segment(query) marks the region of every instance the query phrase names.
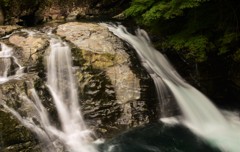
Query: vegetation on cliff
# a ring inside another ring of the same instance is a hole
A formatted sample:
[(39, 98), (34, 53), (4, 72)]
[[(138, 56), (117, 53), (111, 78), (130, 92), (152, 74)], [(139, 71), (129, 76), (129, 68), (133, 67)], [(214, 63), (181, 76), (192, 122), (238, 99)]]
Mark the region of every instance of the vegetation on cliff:
[(239, 32), (240, 2), (235, 0), (228, 0), (230, 1), (222, 0), (218, 1), (214, 0), (132, 0), (131, 6), (125, 11), (125, 15), (129, 17), (133, 17), (137, 22), (139, 24), (147, 27), (156, 33), (157, 32), (160, 37), (162, 42), (157, 46), (163, 50), (172, 50), (177, 51), (185, 57), (185, 59), (196, 62), (205, 62), (209, 55), (223, 56), (239, 62), (240, 57)]

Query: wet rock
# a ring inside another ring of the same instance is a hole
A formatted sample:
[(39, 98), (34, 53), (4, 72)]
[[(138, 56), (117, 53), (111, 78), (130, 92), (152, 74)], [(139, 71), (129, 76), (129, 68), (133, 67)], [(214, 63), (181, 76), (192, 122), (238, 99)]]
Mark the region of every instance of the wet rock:
[(12, 62), (11, 63), (11, 58), (5, 58), (1, 59), (0, 57), (0, 76), (7, 76), (9, 74), (9, 70), (7, 69), (11, 69), (9, 68)]
[[(97, 24), (91, 23), (84, 23), (70, 22), (58, 26), (56, 33), (68, 41), (70, 46), (72, 47), (73, 71), (76, 77), (81, 107), (83, 113), (89, 127), (95, 131), (98, 137), (110, 138), (116, 134), (131, 127), (147, 123), (156, 119), (156, 111), (153, 109), (155, 101), (148, 93), (153, 91), (147, 86), (148, 82), (142, 79), (149, 79), (143, 71), (139, 71), (140, 67), (137, 63), (133, 63), (131, 57), (127, 52), (129, 49), (125, 47), (121, 40), (108, 31), (108, 29)], [(1, 101), (17, 110), (22, 116), (26, 117), (29, 115), (36, 115), (33, 121), (37, 122), (38, 117), (32, 106), (21, 98), (25, 95), (34, 102), (30, 89), (35, 87), (42, 102), (51, 117), (50, 120), (60, 128), (57, 112), (49, 91), (45, 84), (46, 80), (46, 68), (44, 55), (47, 55), (49, 50), (49, 37), (40, 32), (31, 32), (27, 30), (22, 30), (13, 34), (3, 42), (14, 47), (13, 53), (19, 61), (21, 65), (27, 68), (33, 66), (35, 67), (25, 71), (24, 76), (18, 80), (16, 79), (0, 85), (0, 97)], [(10, 140), (3, 143), (5, 150), (14, 151), (14, 145), (17, 150), (31, 142), (34, 146), (37, 141), (27, 137), (22, 143), (12, 145)], [(133, 65), (137, 67), (133, 71)], [(3, 112), (10, 115), (6, 110)], [(35, 151), (35, 149), (31, 149), (28, 151)], [(0, 123), (3, 121), (0, 117)], [(25, 138), (19, 135), (19, 138)], [(10, 142), (9, 146), (5, 144)], [(10, 123), (9, 126), (14, 125)]]
[[(131, 71), (129, 67), (126, 65), (118, 65), (107, 69), (106, 73), (110, 78), (111, 82), (114, 87), (116, 92), (117, 102), (123, 104), (125, 104), (130, 101), (135, 100), (140, 98), (140, 86), (139, 80), (134, 73), (130, 72)], [(138, 88), (139, 90), (137, 90)]]
[(82, 101), (83, 112), (88, 121), (90, 126), (98, 132), (101, 136), (110, 137), (113, 132), (126, 128), (128, 128), (149, 122), (151, 115), (148, 110), (146, 101), (141, 100), (141, 89), (140, 80), (135, 71), (130, 68), (131, 62), (130, 57), (126, 51), (129, 49), (124, 46), (122, 41), (110, 32), (109, 32), (107, 28), (93, 23), (71, 22), (58, 26), (56, 33), (70, 42), (77, 48), (73, 50), (73, 61), (75, 65), (81, 67), (76, 70), (77, 79), (80, 87), (80, 96), (83, 100)]
[(40, 51), (46, 48), (48, 45), (49, 44), (46, 38), (39, 36), (27, 36), (27, 37), (16, 34), (14, 34), (9, 38), (9, 42), (16, 46), (21, 48), (22, 51), (18, 51), (18, 55), (20, 59), (21, 58), (20, 62), (24, 65), (31, 63), (35, 63), (38, 57), (38, 51)]
[(19, 123), (11, 114), (7, 113), (1, 108), (0, 111), (1, 120), (0, 121), (0, 146), (1, 152), (12, 152), (29, 151), (33, 151), (40, 152), (40, 150), (38, 146), (37, 145), (37, 141), (32, 133), (27, 130), (26, 128), (19, 124)]
[(0, 26), (0, 35), (1, 37), (12, 32), (17, 29), (21, 28), (21, 26), (9, 25), (7, 26)]
[(133, 124), (134, 120), (132, 119), (133, 117), (132, 108), (136, 106), (131, 107), (131, 103), (137, 102), (135, 101), (139, 99), (140, 99), (140, 85), (139, 81), (140, 81), (136, 76), (136, 75), (131, 72), (130, 68), (126, 65), (118, 65), (120, 66), (116, 66), (109, 68), (106, 72), (108, 77), (109, 75), (111, 82), (114, 87), (116, 94), (116, 99), (117, 103), (121, 104), (123, 109), (123, 113), (120, 118), (119, 123), (122, 124)]
[[(120, 49), (122, 44), (120, 40), (118, 38), (108, 31), (108, 29), (97, 24), (89, 23), (71, 22), (58, 26), (57, 33), (59, 35), (63, 37), (67, 40), (71, 42), (81, 49), (90, 51), (92, 52), (101, 54), (106, 53), (115, 54), (116, 50), (116, 49)], [(115, 42), (117, 43), (112, 43)]]
[[(14, 56), (7, 58), (1, 58), (0, 63), (2, 68), (0, 76), (3, 76), (4, 69), (7, 69), (9, 68), (7, 75), (9, 79), (5, 82), (1, 82), (0, 87), (0, 151), (5, 152), (13, 152), (34, 151), (41, 152), (36, 135), (22, 125), (20, 122), (11, 112), (2, 106), (6, 105), (11, 108), (16, 110), (21, 116), (26, 118), (30, 116), (34, 116), (34, 119), (38, 117), (36, 110), (33, 105), (28, 101), (23, 99), (23, 97), (27, 97), (31, 100), (33, 97), (30, 90), (34, 87), (33, 84), (39, 82), (40, 78), (38, 76), (42, 70), (40, 65), (44, 64), (42, 60), (43, 52), (46, 47), (48, 43), (47, 40), (40, 35), (36, 36), (31, 35), (24, 32), (18, 32), (11, 35), (3, 40), (4, 43), (13, 48), (12, 52)], [(19, 65), (23, 66), (25, 70), (15, 76), (17, 70), (19, 69)], [(29, 71), (29, 67), (33, 66), (36, 66), (37, 69)], [(9, 64), (8, 68), (6, 66), (7, 60)]]
[(31, 76), (27, 76), (22, 78), (22, 80), (13, 80), (6, 83), (0, 85), (0, 97), (1, 101), (0, 105), (0, 148), (2, 152), (7, 152), (30, 151), (40, 151), (39, 147), (37, 145), (38, 142), (34, 134), (27, 129), (10, 113), (7, 109), (3, 108), (2, 104), (5, 104), (14, 109), (18, 111), (21, 115), (27, 117), (29, 113), (29, 115), (35, 115), (36, 113), (35, 109), (30, 105), (22, 100), (20, 97), (24, 94), (28, 94), (28, 89), (25, 82), (26, 80), (28, 81), (36, 76), (33, 75)]

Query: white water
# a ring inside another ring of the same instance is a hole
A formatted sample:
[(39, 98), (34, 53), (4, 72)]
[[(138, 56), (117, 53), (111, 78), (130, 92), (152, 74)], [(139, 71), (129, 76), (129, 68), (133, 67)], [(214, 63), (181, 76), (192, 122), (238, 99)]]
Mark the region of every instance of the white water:
[[(184, 117), (183, 123), (198, 135), (204, 139), (210, 144), (217, 147), (223, 151), (230, 152), (240, 152), (240, 125), (234, 124), (227, 120), (217, 108), (213, 105), (209, 99), (193, 87), (184, 81), (174, 69), (164, 56), (158, 51), (152, 47), (150, 40), (146, 32), (142, 30), (137, 30), (136, 32), (137, 36), (131, 34), (127, 32), (126, 28), (121, 25), (118, 26), (102, 24), (103, 26), (107, 26), (109, 30), (122, 39), (130, 44), (136, 51), (143, 65), (150, 74), (153, 79), (155, 83), (161, 79), (168, 87), (171, 91), (176, 99), (183, 113)], [(164, 86), (156, 85), (158, 91), (164, 92)], [(163, 93), (157, 93), (161, 95)]]
[[(69, 46), (64, 42), (59, 39), (55, 38), (51, 38), (50, 43), (51, 52), (47, 58), (47, 85), (52, 95), (56, 108), (61, 125), (60, 127), (56, 127), (54, 123), (50, 121), (49, 115), (46, 109), (43, 105), (35, 89), (33, 88), (29, 90), (31, 95), (31, 101), (25, 94), (21, 95), (21, 99), (26, 103), (24, 104), (31, 105), (35, 110), (35, 114), (27, 117), (22, 117), (15, 109), (9, 108), (5, 103), (0, 103), (17, 118), (24, 126), (28, 128), (32, 131), (36, 133), (39, 139), (42, 143), (42, 150), (45, 152), (61, 152), (65, 151), (70, 152), (97, 152), (93, 144), (93, 139), (94, 133), (88, 130), (81, 114), (75, 82), (72, 70), (71, 50)], [(9, 49), (3, 49), (5, 52), (2, 53), (4, 57), (11, 56), (13, 50)], [(5, 76), (7, 80), (8, 82), (9, 77)], [(37, 120), (37, 123), (33, 120)]]
[[(0, 58), (2, 61), (3, 62), (1, 66), (0, 83), (1, 84), (13, 79), (17, 79), (23, 75), (23, 69), (24, 69), (19, 63), (17, 59), (13, 54), (13, 48), (10, 47), (3, 43), (0, 43), (1, 47), (0, 56)], [(15, 73), (15, 75), (13, 75), (9, 76), (8, 73), (9, 75), (10, 68), (12, 64), (15, 64), (19, 67), (18, 68)], [(13, 59), (13, 63), (12, 62), (11, 60)]]
[(57, 39), (50, 40), (51, 52), (48, 58), (48, 81), (47, 83), (53, 97), (58, 113), (62, 128), (62, 133), (61, 137), (68, 146), (71, 152), (92, 152), (96, 151), (93, 146), (89, 145), (92, 139), (91, 134), (92, 134), (90, 130), (88, 130), (85, 124), (80, 111), (80, 107), (78, 101), (78, 97), (74, 79), (72, 72), (71, 54), (69, 46), (65, 43)]

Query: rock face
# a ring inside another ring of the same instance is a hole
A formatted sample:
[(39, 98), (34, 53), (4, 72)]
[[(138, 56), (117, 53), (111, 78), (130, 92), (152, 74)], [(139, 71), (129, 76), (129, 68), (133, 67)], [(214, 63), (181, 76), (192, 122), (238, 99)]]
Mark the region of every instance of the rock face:
[[(39, 152), (41, 151), (39, 146), (37, 146), (38, 141), (35, 135), (26, 128), (7, 110), (1, 105), (5, 104), (14, 109), (18, 111), (22, 116), (26, 117), (29, 115), (36, 115), (34, 108), (27, 103), (22, 100), (22, 96), (30, 96), (29, 91), (32, 87), (27, 84), (32, 81), (35, 83), (41, 79), (38, 76), (38, 72), (29, 71), (31, 67), (36, 66), (40, 63), (38, 58), (41, 58), (41, 54), (45, 47), (40, 47), (43, 45), (48, 45), (40, 43), (40, 39), (36, 38), (25, 31), (26, 32), (17, 31), (1, 40), (1, 51), (4, 49), (3, 44), (7, 44), (8, 47), (12, 48), (11, 56), (6, 58), (2, 52), (0, 59), (1, 67), (0, 78), (3, 79), (7, 77), (10, 80), (6, 81), (1, 81), (0, 86), (0, 100), (1, 104), (0, 108), (0, 150), (3, 152), (34, 151)], [(7, 34), (20, 27), (11, 26), (1, 26), (2, 34)], [(19, 66), (23, 67), (23, 72), (16, 74), (20, 67)], [(2, 71), (6, 71), (6, 68), (10, 68), (5, 76)], [(32, 54), (36, 55), (36, 58), (32, 59)], [(38, 70), (42, 69), (39, 65)], [(34, 53), (29, 51), (35, 51)]]
[(46, 39), (46, 38), (40, 36), (32, 35), (25, 37), (18, 34), (15, 34), (11, 36), (10, 35), (9, 42), (12, 44), (18, 47), (19, 47), (20, 51), (18, 51), (18, 55), (20, 59), (21, 58), (22, 65), (31, 65), (32, 63), (36, 63), (36, 61), (38, 57), (38, 51), (40, 51), (44, 49), (48, 46), (48, 42)]
[(125, 0), (108, 0), (104, 1), (88, 0), (78, 1), (80, 0), (72, 0), (66, 1), (58, 0), (28, 1), (24, 1), (12, 0), (10, 1), (3, 1), (4, 5), (1, 4), (4, 12), (5, 16), (3, 17), (1, 9), (0, 10), (0, 26), (3, 22), (6, 24), (17, 24), (23, 26), (32, 26), (40, 24), (46, 22), (59, 20), (66, 21), (72, 21), (78, 19), (108, 18), (108, 19), (112, 18), (120, 13), (125, 9), (129, 2)]
[(0, 26), (0, 36), (3, 36), (12, 32), (15, 30), (20, 28), (20, 26), (16, 26), (12, 25), (13, 26)]
[[(121, 41), (104, 27), (97, 24), (73, 22), (71, 23), (67, 23), (59, 26), (56, 33), (77, 47), (73, 53), (75, 65), (80, 65), (81, 71), (83, 72), (77, 72), (79, 85), (81, 86), (80, 92), (82, 92), (81, 97), (86, 98), (83, 101), (83, 107), (86, 117), (92, 120), (96, 120), (96, 121), (100, 128), (96, 130), (101, 134), (105, 134), (105, 132), (110, 132), (119, 130), (119, 128), (127, 128), (145, 123), (150, 121), (153, 115), (149, 115), (148, 104), (155, 104), (141, 101), (141, 90), (140, 79), (137, 73), (131, 70), (130, 66), (131, 64), (130, 57), (126, 52), (126, 48)], [(82, 58), (84, 60), (81, 66), (78, 60)], [(91, 108), (96, 106), (95, 110)], [(134, 116), (138, 115), (138, 117)]]
[[(2, 152), (8, 152), (33, 151), (40, 152), (40, 149), (38, 145), (37, 147), (37, 142), (38, 142), (34, 134), (33, 134), (18, 121), (12, 114), (8, 112), (5, 108), (1, 107), (0, 110), (0, 148)], [(14, 81), (3, 84), (0, 85), (0, 96), (1, 102), (5, 102), (13, 108), (15, 109), (19, 109), (19, 110), (23, 115), (27, 113), (32, 114), (33, 107), (28, 107), (30, 106), (20, 100), (20, 96), (24, 93), (26, 93), (26, 86), (24, 80), (19, 81), (18, 79), (18, 81)], [(28, 76), (28, 78), (23, 78), (27, 81), (33, 78)]]
[[(5, 104), (16, 110), (23, 116), (36, 115), (34, 108), (29, 105), (22, 97), (25, 96), (32, 100), (32, 95), (30, 89), (35, 88), (44, 105), (51, 116), (51, 120), (55, 122), (58, 127), (59, 124), (55, 108), (50, 93), (45, 84), (46, 80), (46, 62), (45, 57), (49, 52), (49, 41), (51, 37), (60, 37), (68, 42), (72, 49), (73, 70), (76, 77), (82, 111), (85, 119), (89, 127), (95, 131), (98, 137), (109, 138), (120, 132), (129, 128), (157, 120), (157, 106), (155, 95), (152, 90), (154, 87), (150, 78), (138, 63), (132, 51), (127, 48), (116, 36), (109, 32), (107, 28), (95, 23), (70, 22), (57, 26), (55, 34), (48, 34), (41, 32), (49, 28), (45, 27), (37, 31), (32, 29), (30, 30), (22, 29), (17, 31), (0, 41), (12, 47), (13, 51), (12, 55), (17, 59), (20, 65), (24, 67), (23, 75), (15, 79), (0, 84), (0, 102)], [(28, 130), (13, 116), (2, 106), (0, 106), (0, 147), (2, 152), (33, 151), (40, 151), (36, 137)], [(5, 27), (2, 33), (9, 33), (9, 27)], [(0, 58), (0, 65), (5, 63)], [(11, 76), (15, 74), (14, 72), (7, 75)], [(137, 67), (134, 70), (133, 65)], [(4, 69), (1, 73), (1, 77), (4, 71)], [(5, 68), (5, 64), (1, 67)]]

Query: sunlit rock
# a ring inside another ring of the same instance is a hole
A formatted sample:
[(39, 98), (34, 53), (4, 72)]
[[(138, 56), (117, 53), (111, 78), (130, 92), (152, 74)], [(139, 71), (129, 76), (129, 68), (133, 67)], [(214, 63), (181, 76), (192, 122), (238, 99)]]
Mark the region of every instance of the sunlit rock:
[(0, 36), (3, 36), (12, 32), (17, 29), (21, 28), (21, 26), (9, 25), (5, 26), (0, 26)]
[(127, 53), (128, 49), (121, 40), (109, 32), (107, 28), (95, 23), (87, 23), (71, 22), (58, 26), (56, 33), (78, 48), (73, 50), (73, 57), (75, 65), (79, 65), (80, 69), (76, 70), (81, 93), (81, 98), (83, 98), (82, 104), (86, 118), (90, 121), (92, 127), (91, 119), (96, 120), (93, 125), (98, 125), (97, 130), (104, 136), (110, 136), (110, 133), (121, 128), (133, 126), (146, 123), (150, 121), (150, 115), (147, 111), (147, 103), (141, 99), (141, 90), (140, 79), (137, 75), (130, 67), (131, 63), (129, 54)]
[(17, 35), (13, 35), (9, 38), (9, 42), (16, 46), (20, 47), (22, 50), (21, 55), (21, 59), (22, 63), (29, 63), (36, 62), (36, 61), (38, 57), (38, 51), (43, 50), (48, 45), (48, 41), (44, 38), (43, 37), (31, 36), (24, 37), (24, 36), (19, 35), (15, 34)]
[[(46, 83), (47, 78), (46, 65), (47, 57), (52, 49), (49, 45), (49, 40), (54, 37), (62, 41), (62, 45), (68, 44), (71, 48), (73, 63), (72, 71), (76, 78), (76, 84), (78, 88), (79, 102), (83, 115), (88, 127), (95, 132), (97, 137), (109, 138), (128, 128), (147, 123), (156, 119), (156, 108), (155, 104), (154, 93), (148, 85), (149, 77), (142, 71), (137, 62), (133, 61), (134, 56), (129, 55), (129, 49), (123, 44), (121, 40), (108, 31), (108, 29), (97, 24), (89, 23), (66, 23), (58, 26), (56, 30), (57, 36), (54, 31), (50, 35), (52, 27), (47, 27), (37, 30), (24, 29), (17, 31), (6, 37), (1, 42), (10, 47), (12, 52), (11, 56), (0, 60), (1, 68), (0, 72), (1, 76), (8, 72), (6, 76), (7, 81), (0, 84), (0, 101), (16, 110), (24, 118), (28, 118), (28, 116), (34, 116), (31, 120), (32, 123), (39, 125), (39, 117), (34, 107), (29, 102), (35, 103), (35, 99), (32, 89), (34, 88), (50, 117), (50, 121), (59, 129), (61, 126), (56, 108)], [(34, 145), (29, 148), (35, 147), (37, 141), (27, 136), (23, 143), (14, 145), (11, 144), (12, 138), (5, 142), (8, 131), (1, 146), (10, 151), (20, 151), (15, 149), (22, 146), (25, 151), (25, 141), (29, 142)], [(19, 77), (12, 79), (7, 79), (11, 76), (15, 76), (20, 68), (24, 69)], [(9, 114), (9, 112), (0, 105), (1, 112)], [(15, 128), (11, 122), (6, 122), (10, 127)], [(11, 117), (18, 125), (22, 127), (12, 115)], [(66, 87), (65, 81), (61, 81), (62, 87)], [(5, 121), (0, 116), (0, 124)], [(9, 61), (10, 69), (8, 67), (7, 61)], [(25, 132), (32, 135), (29, 130)], [(15, 59), (20, 62), (15, 64)], [(19, 138), (25, 138), (22, 134)], [(62, 36), (62, 40), (58, 36)]]

